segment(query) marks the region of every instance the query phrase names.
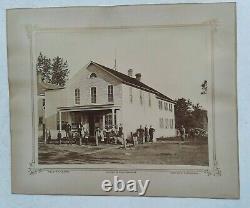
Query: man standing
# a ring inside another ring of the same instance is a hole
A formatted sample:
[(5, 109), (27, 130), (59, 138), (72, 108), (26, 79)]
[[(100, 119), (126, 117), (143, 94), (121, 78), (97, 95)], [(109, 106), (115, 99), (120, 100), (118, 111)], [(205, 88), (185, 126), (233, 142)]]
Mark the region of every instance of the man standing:
[(69, 138), (69, 126), (68, 121), (65, 126), (66, 138), (66, 139)]
[(133, 132), (135, 133), (131, 132), (131, 134), (133, 141), (134, 146), (138, 145), (138, 137), (137, 132)]
[(117, 144), (119, 135), (118, 131), (117, 126), (113, 126), (111, 132), (110, 133), (110, 137), (112, 137), (114, 141), (115, 144)]
[(143, 130), (142, 126), (141, 124), (138, 130), (137, 129), (138, 132), (139, 140), (142, 145), (144, 142), (144, 128)]
[(88, 145), (89, 133), (88, 128), (84, 128), (84, 132), (83, 132), (85, 143), (85, 145)]
[(149, 133), (150, 141), (153, 142), (155, 141), (153, 141), (154, 139), (154, 134), (155, 130), (151, 125), (149, 129)]
[(185, 140), (185, 129), (183, 125), (181, 125), (180, 132), (182, 142), (183, 141)]
[(124, 146), (125, 150), (126, 148), (126, 140), (123, 134), (123, 128), (121, 123), (119, 124), (118, 133), (119, 137), (122, 138)]
[(59, 142), (60, 145), (61, 143), (62, 135), (60, 130), (59, 130), (57, 135), (57, 139)]
[(149, 130), (147, 126), (146, 124), (144, 132), (145, 136), (145, 142), (149, 142)]
[(78, 124), (78, 133), (81, 138), (82, 136), (82, 130), (83, 126), (81, 122)]
[(98, 126), (95, 132), (96, 146), (100, 145), (99, 144), (100, 132), (100, 131), (99, 127)]

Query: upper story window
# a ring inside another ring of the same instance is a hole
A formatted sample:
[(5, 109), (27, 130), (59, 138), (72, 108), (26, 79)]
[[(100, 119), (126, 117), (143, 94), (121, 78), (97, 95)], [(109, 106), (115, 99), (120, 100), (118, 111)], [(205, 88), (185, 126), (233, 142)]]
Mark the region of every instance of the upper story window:
[(166, 101), (164, 104), (164, 108), (167, 112), (168, 108), (168, 103)]
[(152, 104), (151, 101), (151, 95), (152, 94), (148, 93), (149, 99), (149, 106), (150, 108)]
[(89, 77), (90, 78), (97, 78), (97, 77), (96, 73), (91, 73)]
[(143, 105), (143, 95), (141, 89), (140, 92), (140, 104)]
[(108, 88), (108, 102), (113, 102), (114, 101), (113, 92), (113, 85), (109, 85)]
[(75, 90), (75, 104), (80, 104), (80, 89), (78, 88), (76, 89)]
[(162, 110), (163, 106), (162, 102), (163, 101), (159, 100), (159, 109)]
[(91, 87), (91, 103), (96, 103), (96, 87)]
[(172, 105), (173, 104), (169, 103), (169, 111), (173, 112), (172, 111)]

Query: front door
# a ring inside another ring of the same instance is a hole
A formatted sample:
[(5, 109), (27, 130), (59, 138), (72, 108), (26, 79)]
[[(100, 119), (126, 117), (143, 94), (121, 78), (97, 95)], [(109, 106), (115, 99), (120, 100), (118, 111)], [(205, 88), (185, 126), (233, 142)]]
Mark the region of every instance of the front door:
[(95, 134), (94, 135), (95, 131), (95, 117), (93, 113), (89, 113), (88, 119), (89, 123), (89, 132), (90, 136), (94, 136)]

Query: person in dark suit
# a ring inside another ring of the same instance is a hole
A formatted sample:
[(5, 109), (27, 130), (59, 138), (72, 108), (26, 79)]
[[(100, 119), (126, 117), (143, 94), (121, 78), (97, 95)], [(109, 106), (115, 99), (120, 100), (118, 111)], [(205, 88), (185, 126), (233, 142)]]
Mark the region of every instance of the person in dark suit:
[(65, 126), (66, 137), (68, 140), (69, 136), (70, 128), (71, 127), (69, 123), (67, 122)]
[(138, 130), (137, 129), (139, 140), (139, 141), (142, 145), (144, 142), (144, 130), (140, 124), (140, 126)]
[(146, 124), (144, 131), (145, 142), (149, 142), (149, 130)]
[(150, 125), (149, 132), (150, 141), (153, 142), (155, 129), (151, 126)]

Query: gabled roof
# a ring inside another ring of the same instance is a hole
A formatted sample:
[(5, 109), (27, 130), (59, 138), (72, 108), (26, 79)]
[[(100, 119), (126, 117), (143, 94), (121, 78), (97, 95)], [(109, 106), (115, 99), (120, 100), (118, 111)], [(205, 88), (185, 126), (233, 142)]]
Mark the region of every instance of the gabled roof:
[(62, 89), (64, 88), (53, 84), (47, 83), (44, 82), (38, 79), (37, 80), (37, 91), (38, 95), (44, 95), (45, 91), (49, 90), (53, 90)]
[(131, 77), (127, 75), (117, 71), (113, 69), (111, 69), (107, 67), (92, 61), (88, 64), (90, 65), (92, 64), (98, 67), (111, 74), (117, 78), (123, 83), (127, 85), (128, 85), (147, 91), (153, 93), (160, 99), (161, 99), (174, 103), (176, 102), (167, 96), (152, 88), (140, 81), (135, 78)]

